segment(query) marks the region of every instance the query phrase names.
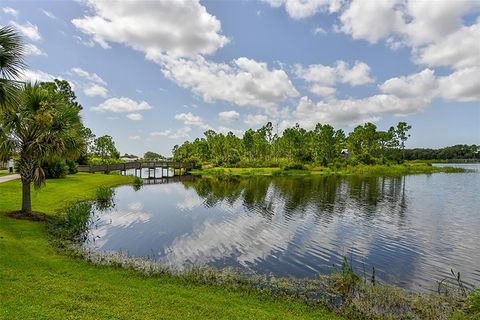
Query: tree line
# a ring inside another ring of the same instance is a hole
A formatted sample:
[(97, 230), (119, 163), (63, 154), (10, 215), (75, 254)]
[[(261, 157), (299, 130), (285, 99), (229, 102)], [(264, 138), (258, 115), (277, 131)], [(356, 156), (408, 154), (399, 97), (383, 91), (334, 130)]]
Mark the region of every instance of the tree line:
[(405, 144), (410, 136), (408, 132), (412, 127), (404, 122), (399, 122), (395, 127), (391, 127), (386, 131), (377, 130), (376, 124), (368, 123), (358, 126), (348, 135), (341, 129), (336, 129), (330, 124), (317, 124), (313, 130), (306, 130), (297, 124), (293, 127), (285, 129), (282, 134), (274, 132), (273, 123), (269, 122), (257, 130), (250, 129), (245, 132), (242, 137), (238, 137), (231, 132), (224, 134), (209, 130), (204, 133), (204, 137), (198, 138), (191, 142), (186, 140), (182, 145), (175, 145), (172, 151), (174, 160), (181, 161), (194, 162), (198, 164), (211, 163), (215, 165), (244, 167), (257, 166), (278, 166), (286, 163), (293, 164), (315, 163), (321, 165), (328, 165), (333, 163), (366, 164), (386, 163), (390, 161), (402, 162), (405, 157)]
[(437, 149), (423, 148), (405, 149), (405, 159), (410, 160), (469, 160), (480, 159), (480, 145), (472, 145), (461, 144)]

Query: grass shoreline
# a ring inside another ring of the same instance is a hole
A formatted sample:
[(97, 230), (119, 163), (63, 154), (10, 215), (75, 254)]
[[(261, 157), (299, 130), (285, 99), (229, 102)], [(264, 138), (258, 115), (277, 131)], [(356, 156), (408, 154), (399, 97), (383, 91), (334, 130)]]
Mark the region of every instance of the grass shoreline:
[[(44, 258), (48, 263), (51, 257), (66, 259), (65, 263), (88, 265), (89, 273), (104, 272), (110, 277), (119, 274), (127, 274), (139, 287), (148, 286), (152, 282), (173, 282), (173, 286), (189, 292), (193, 289), (203, 291), (205, 298), (203, 308), (210, 309), (211, 295), (215, 298), (215, 292), (220, 291), (248, 297), (236, 301), (242, 305), (252, 301), (261, 302), (261, 308), (243, 314), (242, 318), (295, 318), (338, 319), (343, 316), (350, 318), (375, 318), (380, 319), (409, 314), (412, 318), (419, 317), (425, 319), (437, 317), (439, 307), (449, 305), (441, 314), (455, 314), (462, 320), (466, 301), (427, 295), (409, 294), (400, 289), (388, 286), (373, 286), (356, 281), (355, 287), (351, 287), (352, 274), (343, 275), (339, 273), (331, 277), (320, 277), (316, 280), (272, 278), (267, 281), (265, 277), (245, 277), (228, 269), (220, 270), (201, 268), (182, 273), (174, 273), (143, 259), (132, 259), (116, 253), (102, 254), (94, 252), (83, 252), (77, 247), (76, 251), (71, 249), (58, 253), (59, 245), (52, 245), (51, 239), (46, 241), (54, 252)], [(74, 197), (63, 193), (65, 202), (70, 197), (71, 202), (39, 203), (37, 207), (34, 199), (34, 209), (43, 208), (53, 222), (50, 227), (58, 228), (63, 220), (59, 220), (60, 214), (72, 201), (83, 201), (95, 198), (95, 187), (100, 183), (112, 187), (132, 182), (126, 177), (107, 175), (76, 175), (73, 179), (87, 187), (85, 194)], [(43, 223), (14, 220), (0, 213), (0, 222), (7, 220), (10, 225), (22, 224), (39, 226), (43, 231), (42, 241), (55, 234), (45, 232)], [(329, 313), (325, 306), (332, 308), (332, 301), (338, 301), (350, 296), (357, 296), (348, 303), (335, 309), (339, 315)], [(44, 196), (51, 197), (55, 191), (62, 191), (62, 182), (70, 182), (69, 178), (52, 181), (56, 190), (44, 190)], [(263, 303), (265, 299), (275, 306), (264, 317), (258, 316), (264, 309)], [(322, 292), (332, 299), (329, 303), (324, 299), (316, 299), (315, 294)], [(117, 306), (108, 309), (108, 314), (116, 314), (116, 308), (122, 309)], [(0, 240), (0, 261), (2, 261), (2, 252), (5, 244)], [(5, 316), (9, 314), (11, 305), (7, 300)], [(0, 223), (0, 235), (3, 240), (4, 224)], [(28, 318), (29, 314), (22, 310), (20, 318)], [(285, 305), (296, 311), (292, 314), (284, 309)], [(7, 296), (8, 292), (0, 288), (0, 296)], [(0, 202), (0, 212), (5, 213), (4, 203)], [(11, 189), (13, 182), (6, 189), (0, 185), (0, 191)], [(108, 294), (97, 287), (100, 296)], [(56, 311), (50, 314), (54, 318), (60, 315)], [(5, 274), (2, 267), (0, 278), (4, 278)], [(197, 318), (211, 318), (208, 314)], [(227, 318), (235, 318), (239, 314), (231, 315)], [(385, 295), (389, 296), (390, 301), (385, 301)], [(190, 315), (191, 310), (183, 311)], [(184, 318), (182, 313), (176, 317)], [(101, 308), (97, 304), (93, 307)]]
[(427, 162), (408, 162), (404, 164), (384, 165), (363, 165), (335, 167), (325, 167), (321, 166), (305, 165), (303, 169), (271, 168), (239, 168), (215, 167), (191, 170), (191, 174), (196, 175), (229, 176), (254, 176), (258, 175), (269, 176), (285, 176), (308, 175), (378, 175), (395, 176), (415, 174), (450, 173), (457, 173), (466, 172), (467, 170), (460, 168), (444, 166), (432, 166), (432, 164)]

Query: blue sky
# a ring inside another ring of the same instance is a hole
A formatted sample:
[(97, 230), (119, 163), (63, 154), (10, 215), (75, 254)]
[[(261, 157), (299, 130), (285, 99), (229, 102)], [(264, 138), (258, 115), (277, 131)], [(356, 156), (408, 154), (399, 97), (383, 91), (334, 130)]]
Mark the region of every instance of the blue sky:
[(381, 1), (307, 0), (224, 1), (190, 1), (0, 1), (0, 24), (13, 26), (23, 33), (29, 49), (28, 67), (23, 79), (44, 81), (56, 77), (69, 80), (84, 108), (82, 113), (85, 123), (97, 135), (109, 134), (113, 136), (120, 151), (141, 155), (147, 150), (169, 155), (173, 145), (202, 136), (206, 129), (239, 134), (250, 127), (257, 128), (269, 120), (280, 130), (297, 123), (311, 129), (317, 122), (330, 124), (347, 131), (367, 121), (375, 122), (381, 130), (404, 120), (413, 126), (408, 147), (438, 147), (460, 143), (480, 144), (480, 1), (418, 1), (396, 0)]

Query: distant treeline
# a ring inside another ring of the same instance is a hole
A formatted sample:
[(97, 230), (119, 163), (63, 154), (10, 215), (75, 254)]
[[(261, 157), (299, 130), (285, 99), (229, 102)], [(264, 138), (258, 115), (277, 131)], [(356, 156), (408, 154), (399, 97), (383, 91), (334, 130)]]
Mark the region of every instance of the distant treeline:
[(248, 129), (242, 137), (238, 137), (231, 132), (224, 134), (209, 130), (204, 133), (205, 137), (196, 139), (192, 142), (187, 141), (180, 145), (175, 145), (172, 152), (174, 160), (194, 162), (198, 164), (210, 163), (216, 165), (234, 167), (260, 167), (293, 166), (309, 163), (322, 165), (339, 164), (371, 164), (403, 161), (404, 155), (405, 143), (409, 137), (408, 130), (412, 128), (406, 122), (399, 122), (396, 127), (391, 127), (386, 131), (378, 131), (376, 125), (369, 123), (357, 127), (347, 135), (342, 129), (337, 130), (329, 124), (317, 124), (313, 130), (306, 130), (298, 125), (285, 129), (281, 135), (275, 132), (272, 123), (269, 122), (258, 130)]
[(480, 156), (479, 152), (480, 148), (478, 145), (456, 145), (437, 149), (423, 148), (405, 149), (405, 159), (410, 160), (455, 160), (476, 159), (480, 160)]

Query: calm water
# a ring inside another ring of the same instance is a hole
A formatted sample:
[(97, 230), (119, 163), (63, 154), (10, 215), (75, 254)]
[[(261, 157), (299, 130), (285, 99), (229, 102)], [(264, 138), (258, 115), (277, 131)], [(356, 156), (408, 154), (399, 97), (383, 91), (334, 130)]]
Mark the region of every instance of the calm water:
[(178, 269), (195, 265), (232, 266), (251, 271), (283, 276), (314, 277), (319, 273), (330, 273), (333, 265), (339, 265), (346, 255), (359, 274), (370, 276), (373, 265), (376, 270), (377, 279), (413, 290), (427, 290), (435, 288), (435, 282), (449, 275), (451, 268), (462, 273), (462, 279), (480, 285), (480, 165), (469, 164), (476, 172), (448, 174), (414, 175), (397, 178), (387, 177), (261, 177), (216, 179), (191, 177), (167, 183), (145, 185), (137, 192), (130, 186), (117, 187), (114, 208), (94, 214), (86, 245), (101, 250), (121, 250), (134, 257), (147, 257)]

